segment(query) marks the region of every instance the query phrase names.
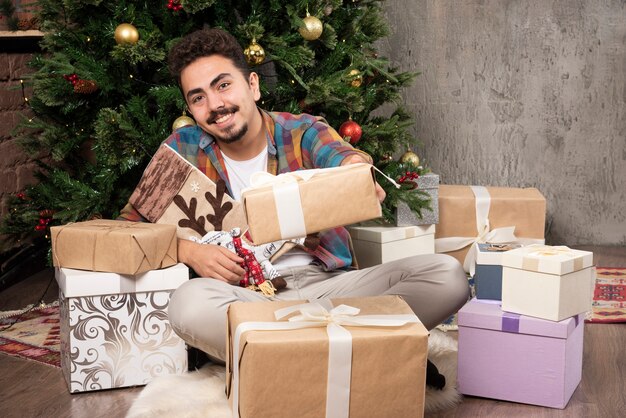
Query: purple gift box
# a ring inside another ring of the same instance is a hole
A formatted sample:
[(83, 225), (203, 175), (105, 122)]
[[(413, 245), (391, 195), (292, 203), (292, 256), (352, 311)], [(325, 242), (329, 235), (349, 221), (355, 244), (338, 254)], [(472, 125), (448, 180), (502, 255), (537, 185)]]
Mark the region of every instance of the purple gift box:
[(564, 409), (581, 379), (582, 367), (584, 318), (582, 314), (557, 322), (503, 312), (499, 302), (472, 299), (458, 313), (459, 336), (458, 345), (458, 391), (463, 394)]

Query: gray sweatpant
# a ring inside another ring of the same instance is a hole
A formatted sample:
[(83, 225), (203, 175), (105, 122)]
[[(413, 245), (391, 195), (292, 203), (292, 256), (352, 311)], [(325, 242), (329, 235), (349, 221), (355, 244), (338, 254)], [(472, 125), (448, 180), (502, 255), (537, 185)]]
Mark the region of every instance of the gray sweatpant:
[[(302, 300), (341, 297), (357, 297), (387, 295), (398, 295), (403, 297), (428, 330), (432, 329), (463, 306), (469, 296), (469, 285), (460, 263), (448, 255), (435, 254), (410, 257), (361, 270), (325, 272), (321, 267), (314, 265), (286, 269), (279, 271), (287, 283), (287, 287), (275, 295), (276, 300)], [(224, 361), (226, 337), (226, 313), (228, 305), (236, 301), (263, 301), (268, 299), (261, 294), (217, 280), (204, 278), (198, 278), (186, 282), (173, 293), (168, 310), (170, 322), (176, 333), (190, 345), (207, 353), (210, 357)]]

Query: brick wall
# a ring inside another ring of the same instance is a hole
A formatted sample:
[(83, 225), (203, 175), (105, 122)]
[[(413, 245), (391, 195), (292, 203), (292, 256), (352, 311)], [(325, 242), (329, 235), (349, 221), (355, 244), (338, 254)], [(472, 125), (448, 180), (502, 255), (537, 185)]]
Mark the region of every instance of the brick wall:
[[(7, 197), (14, 194), (35, 181), (33, 174), (35, 165), (31, 158), (25, 154), (11, 135), (11, 131), (17, 126), (22, 116), (30, 114), (28, 107), (25, 103), (20, 85), (20, 79), (29, 72), (32, 71), (27, 65), (32, 56), (32, 53), (0, 53), (0, 216), (4, 216), (8, 212)], [(30, 97), (31, 93), (27, 88), (26, 97)]]

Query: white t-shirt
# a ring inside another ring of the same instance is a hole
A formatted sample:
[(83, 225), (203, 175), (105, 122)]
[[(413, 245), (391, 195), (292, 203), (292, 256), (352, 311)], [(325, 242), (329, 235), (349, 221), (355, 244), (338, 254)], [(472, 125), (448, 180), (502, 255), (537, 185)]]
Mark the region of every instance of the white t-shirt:
[[(242, 161), (234, 160), (222, 153), (228, 174), (234, 200), (241, 201), (241, 190), (250, 186), (250, 179), (253, 173), (260, 171), (267, 171), (268, 155), (266, 146), (261, 153), (251, 159)], [(295, 248), (280, 257), (277, 261), (273, 263), (274, 267), (278, 269), (282, 267), (292, 267), (308, 265), (315, 259), (303, 250)]]

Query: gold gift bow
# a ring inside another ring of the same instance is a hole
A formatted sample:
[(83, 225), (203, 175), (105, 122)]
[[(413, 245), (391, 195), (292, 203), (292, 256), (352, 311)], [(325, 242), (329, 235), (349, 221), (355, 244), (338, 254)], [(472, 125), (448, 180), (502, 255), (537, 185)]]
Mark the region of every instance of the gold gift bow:
[(280, 331), (319, 327), (326, 327), (329, 339), (328, 384), (327, 389), (326, 418), (349, 418), (352, 342), (352, 335), (341, 325), (356, 326), (374, 326), (397, 327), (412, 323), (422, 323), (415, 314), (383, 315), (359, 315), (360, 309), (346, 305), (342, 305), (328, 310), (318, 302), (295, 305), (275, 311), (275, 318), (279, 321), (292, 313), (300, 311), (300, 315), (289, 318), (287, 322), (242, 322), (237, 326), (233, 339), (232, 382), (233, 418), (239, 418), (239, 355), (240, 341), (243, 334), (248, 331)]
[(566, 246), (532, 246), (528, 248), (531, 249), (522, 259), (522, 269), (527, 270), (535, 271), (539, 272), (540, 257), (552, 257), (561, 255), (573, 259), (574, 264), (573, 271), (577, 271), (583, 269), (583, 259), (576, 254), (573, 250)]

